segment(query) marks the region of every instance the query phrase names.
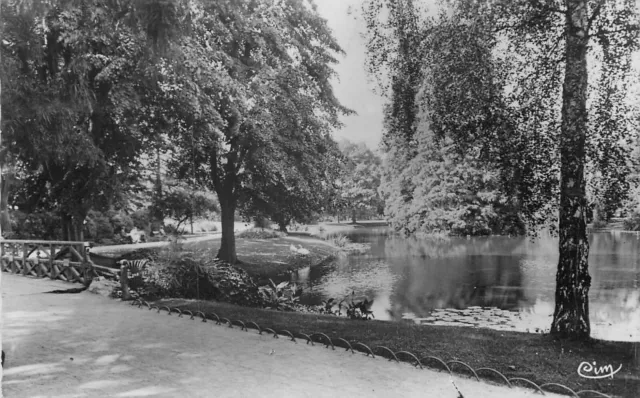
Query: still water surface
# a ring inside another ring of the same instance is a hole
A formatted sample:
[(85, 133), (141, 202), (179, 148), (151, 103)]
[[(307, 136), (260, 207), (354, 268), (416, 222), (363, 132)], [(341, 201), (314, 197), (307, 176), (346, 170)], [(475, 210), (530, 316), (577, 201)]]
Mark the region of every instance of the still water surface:
[[(301, 302), (308, 304), (318, 304), (330, 297), (340, 299), (354, 291), (356, 295), (375, 299), (372, 309), (377, 320), (411, 320), (421, 324), (460, 325), (533, 332), (548, 332), (554, 307), (555, 276), (558, 257), (557, 239), (547, 235), (532, 240), (528, 238), (491, 237), (434, 239), (407, 238), (386, 234), (384, 230), (364, 229), (350, 235), (353, 241), (372, 244), (369, 254), (349, 256), (328, 267), (300, 270), (292, 279), (306, 287)], [(640, 341), (640, 234), (619, 232), (591, 233), (590, 240), (591, 248), (589, 262), (592, 284), (589, 296), (592, 334), (595, 338), (623, 341)]]

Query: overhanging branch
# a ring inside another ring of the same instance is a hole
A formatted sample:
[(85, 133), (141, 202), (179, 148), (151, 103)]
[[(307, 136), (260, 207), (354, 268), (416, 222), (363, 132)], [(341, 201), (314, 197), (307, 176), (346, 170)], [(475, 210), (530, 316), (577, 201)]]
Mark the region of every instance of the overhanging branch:
[(547, 11), (558, 13), (565, 15), (566, 13), (566, 9), (562, 9), (551, 6), (550, 5), (544, 4), (539, 0), (530, 0), (530, 4), (535, 7), (542, 10)]

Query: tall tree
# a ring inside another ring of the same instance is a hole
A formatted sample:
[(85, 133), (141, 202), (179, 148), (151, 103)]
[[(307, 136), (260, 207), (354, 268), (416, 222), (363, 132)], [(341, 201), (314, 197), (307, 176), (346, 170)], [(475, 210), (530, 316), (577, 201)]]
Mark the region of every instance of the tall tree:
[[(633, 135), (629, 128), (629, 113), (624, 111), (624, 89), (628, 81), (630, 53), (636, 48), (637, 27), (635, 3), (631, 1), (592, 1), (582, 0), (516, 1), (497, 0), (489, 2), (452, 1), (443, 3), (456, 22), (458, 31), (470, 30), (498, 43), (486, 62), (495, 65), (493, 79), (502, 83), (504, 87), (494, 94), (504, 103), (478, 115), (477, 122), (489, 128), (459, 130), (464, 140), (455, 140), (459, 149), (467, 148), (470, 143), (486, 147), (494, 159), (491, 163), (501, 173), (503, 182), (516, 175), (516, 181), (522, 181), (517, 197), (524, 203), (523, 208), (536, 210), (524, 215), (531, 225), (550, 221), (557, 205), (560, 255), (557, 271), (556, 304), (551, 330), (556, 335), (581, 339), (589, 337), (588, 294), (591, 279), (588, 272), (588, 243), (586, 229), (586, 210), (587, 206), (585, 165), (590, 160), (609, 183), (608, 196), (620, 196), (626, 188), (624, 183), (628, 170), (612, 159), (628, 156), (628, 147), (618, 144)], [(451, 49), (452, 59), (444, 64), (450, 70), (451, 82), (470, 80), (476, 82), (491, 79), (491, 75), (479, 74), (476, 68), (454, 68), (456, 60), (464, 57), (468, 46), (461, 45), (458, 51)], [(378, 34), (381, 24), (375, 21), (383, 4), (393, 8), (405, 0), (371, 0), (379, 7), (367, 15), (372, 35)], [(590, 83), (588, 61), (598, 61), (603, 66), (599, 85)], [(438, 21), (435, 29), (424, 29), (422, 39), (427, 52), (434, 44), (429, 40), (437, 31)], [(446, 111), (442, 114), (457, 123), (465, 111), (454, 106), (448, 116)], [(614, 157), (606, 156), (607, 143), (616, 143)], [(431, 99), (438, 105), (444, 106), (443, 97), (432, 93)], [(477, 92), (468, 92), (471, 98), (487, 103)], [(403, 25), (389, 12), (389, 24)], [(525, 149), (519, 156), (504, 143), (514, 148)], [(587, 102), (590, 93), (595, 93), (595, 101)], [(439, 121), (429, 114), (427, 120), (431, 123)], [(531, 195), (537, 191), (544, 192), (543, 196)], [(504, 125), (501, 129), (490, 128), (497, 124)], [(395, 42), (401, 42), (400, 37), (394, 36)], [(391, 68), (392, 73), (398, 73), (398, 68)], [(530, 176), (521, 178), (524, 171)]]
[(380, 186), (381, 165), (382, 161), (380, 157), (368, 148), (364, 143), (354, 144), (345, 140), (340, 143), (342, 152), (346, 159), (345, 169), (341, 177), (341, 181), (340, 196), (351, 216), (352, 222), (356, 224), (358, 212), (365, 210), (377, 215), (382, 213), (384, 203), (379, 194), (378, 190)]
[(82, 240), (82, 224), (90, 208), (111, 207), (137, 178), (137, 157), (144, 143), (144, 136), (135, 126), (138, 90), (144, 85), (149, 66), (153, 67), (152, 50), (164, 37), (157, 27), (166, 21), (156, 18), (157, 11), (172, 10), (173, 4), (159, 1), (135, 2), (97, 2), (90, 0), (52, 2), (2, 2), (2, 83), (5, 88), (2, 98), (5, 114), (2, 121), (3, 145), (27, 173), (39, 176), (30, 180), (38, 183), (37, 191), (47, 196), (63, 220), (63, 234), (66, 239)]
[[(222, 235), (218, 257), (230, 263), (236, 263), (234, 224), (236, 209), (247, 199), (248, 191), (265, 186), (263, 178), (270, 179), (270, 187), (290, 179), (292, 157), (302, 168), (301, 155), (311, 156), (322, 152), (322, 139), (314, 137), (326, 137), (331, 129), (339, 125), (338, 115), (351, 112), (336, 100), (329, 81), (334, 74), (330, 64), (337, 62), (332, 54), (342, 52), (323, 19), (318, 16), (313, 2), (301, 0), (271, 1), (227, 1), (198, 3), (192, 19), (191, 35), (182, 43), (188, 53), (188, 66), (195, 77), (193, 95), (198, 111), (193, 116), (185, 117), (180, 148), (176, 148), (179, 174), (217, 192), (221, 209)], [(282, 115), (287, 115), (287, 126), (283, 126)]]
[(273, 173), (266, 169), (257, 169), (252, 173), (251, 180), (243, 189), (241, 211), (247, 217), (265, 216), (277, 223), (281, 231), (286, 232), (289, 224), (293, 221), (304, 223), (312, 221), (314, 217), (328, 209), (331, 200), (336, 194), (336, 183), (342, 170), (343, 160), (337, 145), (329, 135), (309, 135), (301, 137), (297, 134), (289, 134), (281, 129), (283, 140), (282, 145), (287, 148), (287, 157), (281, 160), (285, 163), (281, 173)]

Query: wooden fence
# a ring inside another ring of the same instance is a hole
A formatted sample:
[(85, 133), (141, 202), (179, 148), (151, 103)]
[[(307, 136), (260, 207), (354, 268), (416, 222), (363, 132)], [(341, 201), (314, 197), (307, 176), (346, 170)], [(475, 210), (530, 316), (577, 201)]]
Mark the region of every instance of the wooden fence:
[(90, 283), (93, 277), (99, 274), (88, 256), (89, 242), (83, 242), (26, 240), (0, 240), (0, 261), (1, 271), (28, 276), (32, 276), (41, 278), (46, 277), (72, 282), (78, 282), (86, 285)]

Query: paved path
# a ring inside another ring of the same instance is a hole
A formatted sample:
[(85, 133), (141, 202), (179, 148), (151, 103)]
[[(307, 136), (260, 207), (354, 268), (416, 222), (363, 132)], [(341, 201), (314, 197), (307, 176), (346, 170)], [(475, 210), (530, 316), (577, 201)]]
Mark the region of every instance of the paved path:
[[(167, 246), (171, 243), (168, 239), (167, 241), (150, 242), (131, 244), (100, 246), (93, 247), (91, 250), (92, 253), (109, 253), (123, 251), (131, 251), (146, 248), (155, 248)], [(200, 236), (187, 238), (182, 240), (182, 243), (192, 243), (220, 239), (221, 233), (216, 232)]]
[(43, 294), (52, 289), (68, 288), (70, 284), (2, 273), (2, 344), (7, 356), (4, 372), (3, 389), (5, 397), (298, 397), (428, 397), (457, 398), (458, 394), (452, 384), (453, 379), (465, 398), (536, 397), (531, 390), (490, 385), (461, 377), (450, 377), (444, 373), (417, 369), (406, 363), (395, 363), (338, 350), (332, 351), (319, 345), (313, 346), (272, 337), (202, 322), (142, 309), (86, 292), (75, 294)]

